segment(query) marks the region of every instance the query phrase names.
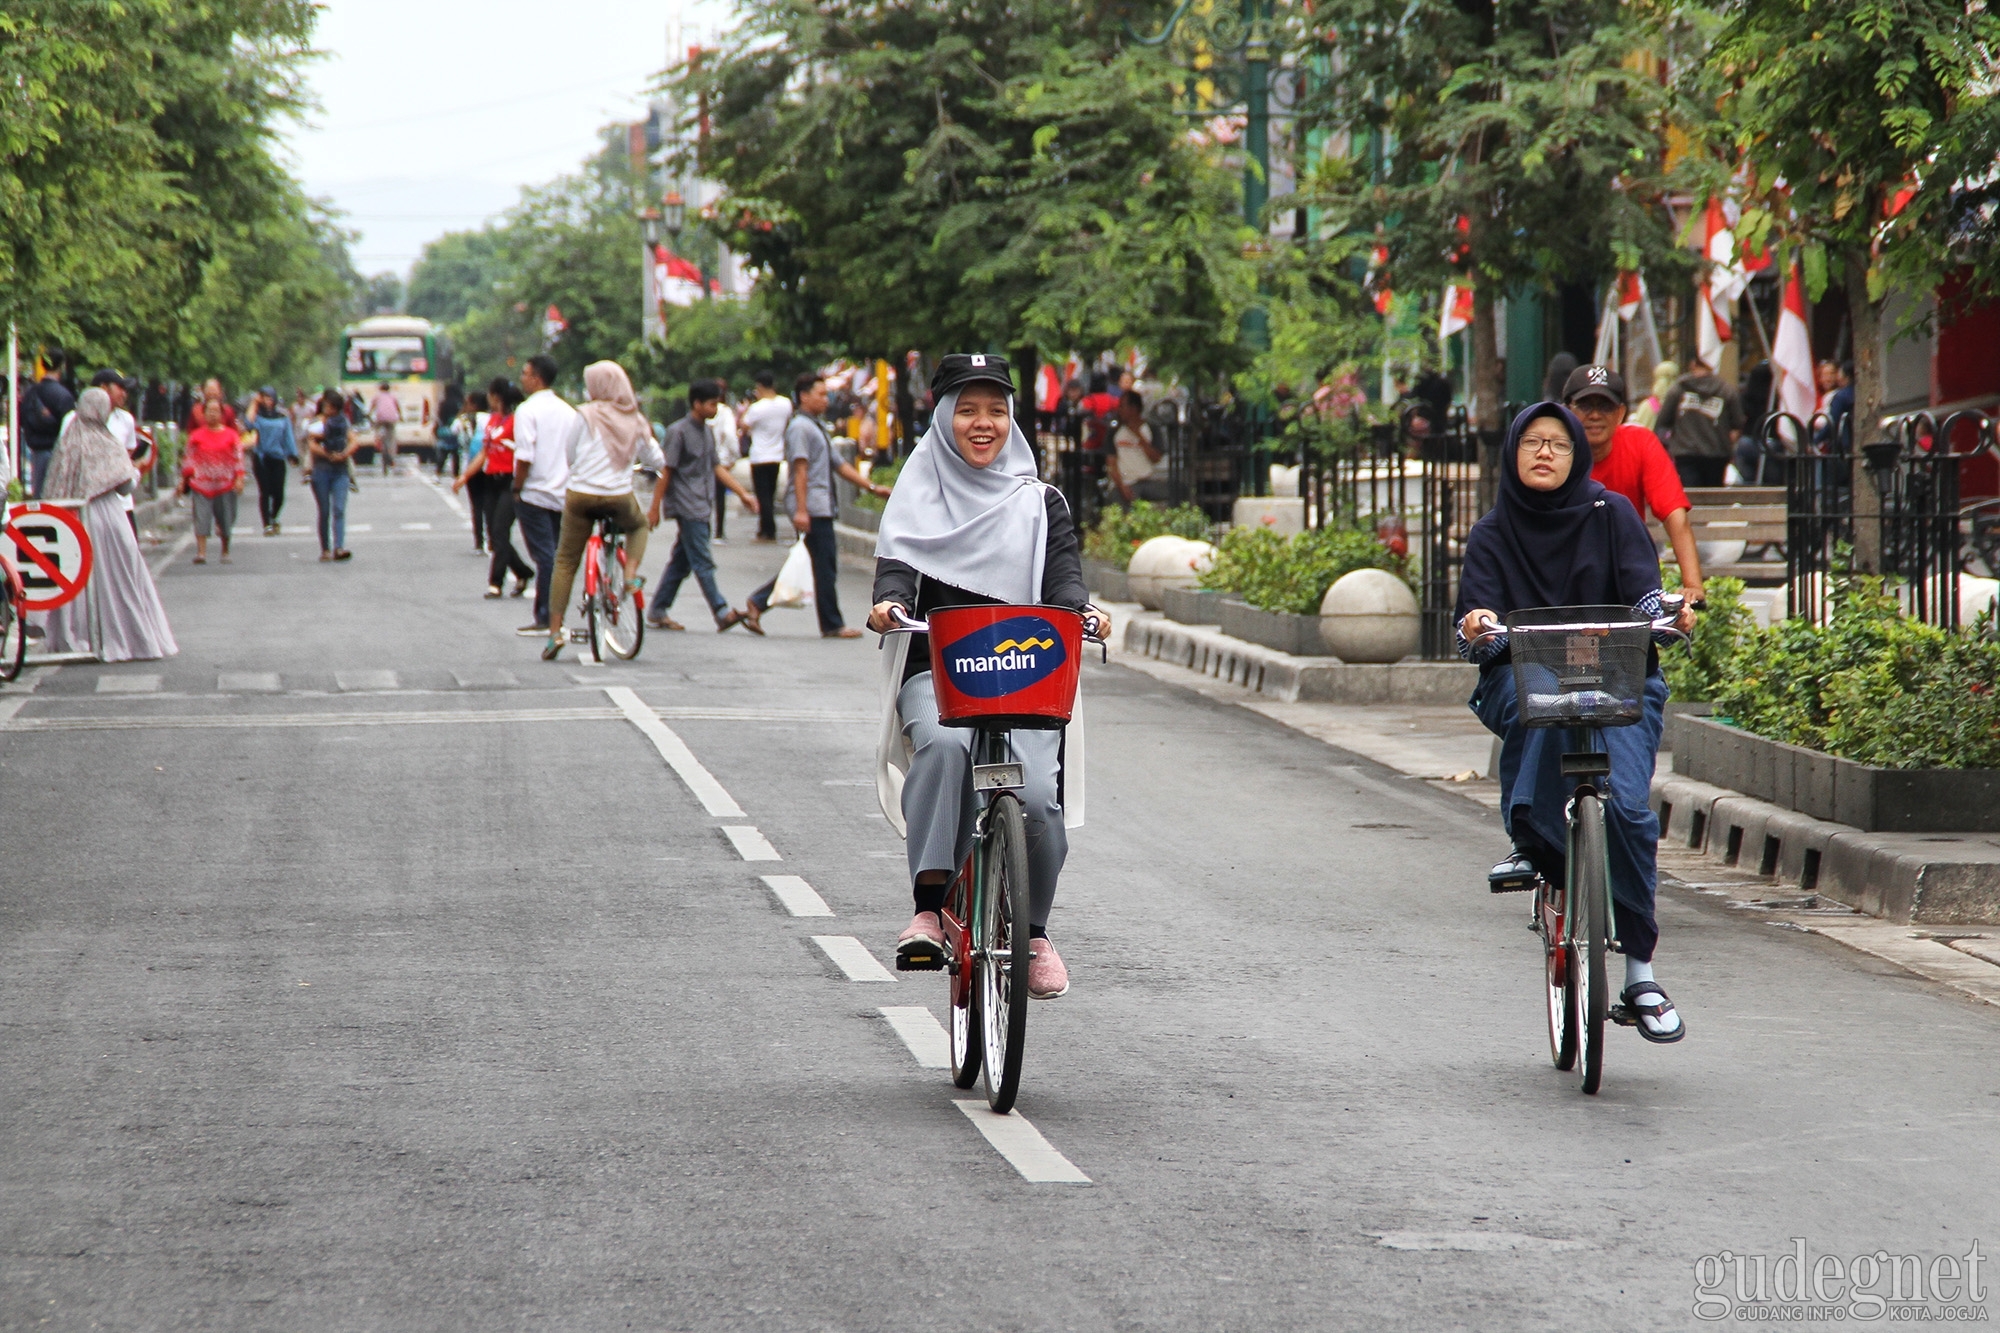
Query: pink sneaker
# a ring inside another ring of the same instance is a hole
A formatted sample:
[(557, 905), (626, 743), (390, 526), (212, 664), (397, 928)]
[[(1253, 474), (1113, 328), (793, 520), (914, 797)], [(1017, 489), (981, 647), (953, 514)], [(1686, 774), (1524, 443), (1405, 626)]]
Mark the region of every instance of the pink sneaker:
[(932, 912), (919, 912), (914, 915), (912, 921), (900, 935), (897, 943), (896, 964), (898, 970), (940, 970), (944, 965), (943, 927), (939, 916)]
[(1029, 998), (1043, 1000), (1059, 998), (1069, 991), (1069, 979), (1065, 965), (1051, 942), (1044, 937), (1031, 940), (1031, 959), (1028, 975)]

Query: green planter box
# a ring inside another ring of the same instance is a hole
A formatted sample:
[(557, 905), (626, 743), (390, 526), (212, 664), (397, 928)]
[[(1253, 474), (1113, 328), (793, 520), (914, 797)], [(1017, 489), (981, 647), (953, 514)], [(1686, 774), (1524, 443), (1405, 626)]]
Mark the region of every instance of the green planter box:
[(1296, 656), (1331, 657), (1320, 634), (1320, 617), (1262, 610), (1234, 598), (1225, 598), (1216, 604), (1217, 624), (1225, 634)]
[(1086, 586), (1090, 592), (1109, 601), (1124, 602), (1132, 601), (1125, 570), (1085, 556), (1082, 563)]
[(1875, 767), (1760, 737), (1708, 717), (1682, 713), (1667, 718), (1665, 742), (1672, 752), (1674, 772), (1817, 818), (1869, 831), (1921, 833), (2000, 832), (2000, 770), (1900, 770)]
[(1218, 591), (1168, 588), (1161, 591), (1162, 611), (1166, 617), (1179, 623), (1197, 625), (1219, 625), (1219, 605), (1228, 595)]

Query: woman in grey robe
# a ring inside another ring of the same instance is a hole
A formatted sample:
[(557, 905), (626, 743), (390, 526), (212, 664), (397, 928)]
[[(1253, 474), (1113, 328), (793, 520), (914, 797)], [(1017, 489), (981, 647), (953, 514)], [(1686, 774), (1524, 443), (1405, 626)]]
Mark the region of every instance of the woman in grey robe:
[(94, 551), (92, 570), (82, 595), (47, 614), (47, 648), (56, 652), (91, 651), (103, 662), (157, 659), (174, 655), (179, 651), (120, 497), (130, 493), (138, 475), (126, 452), (106, 427), (112, 404), (103, 388), (91, 388), (80, 397), (74, 417), (56, 445), (44, 485), (44, 499), (85, 500), (81, 514)]

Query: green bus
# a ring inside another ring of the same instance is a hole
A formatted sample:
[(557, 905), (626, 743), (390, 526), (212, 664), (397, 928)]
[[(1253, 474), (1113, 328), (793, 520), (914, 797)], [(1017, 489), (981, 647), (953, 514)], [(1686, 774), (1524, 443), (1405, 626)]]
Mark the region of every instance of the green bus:
[(365, 407), (380, 385), (387, 383), (399, 402), (401, 413), (395, 440), (398, 450), (413, 452), (427, 461), (436, 443), (437, 415), (445, 386), (453, 382), (454, 370), (449, 340), (444, 331), (427, 320), (408, 316), (373, 316), (344, 328), (340, 348), (340, 385), (345, 394), (358, 395), (363, 404), (358, 439), (365, 444), (374, 443), (372, 425), (368, 422)]

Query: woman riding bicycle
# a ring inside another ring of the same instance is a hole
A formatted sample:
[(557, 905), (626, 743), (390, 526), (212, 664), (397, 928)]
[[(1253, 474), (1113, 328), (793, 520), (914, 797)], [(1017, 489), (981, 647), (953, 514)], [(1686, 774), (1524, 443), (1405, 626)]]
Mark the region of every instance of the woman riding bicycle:
[[(1013, 418), (1013, 391), (1008, 364), (1001, 356), (956, 354), (942, 358), (932, 384), (937, 403), (931, 425), (904, 464), (881, 520), (870, 627), (881, 633), (896, 627), (896, 612), (922, 617), (939, 607), (1001, 603), (1061, 606), (1096, 616), (1100, 634), (1108, 631), (1110, 618), (1088, 605), (1075, 526), (1061, 492), (1040, 482), (1034, 452)], [(898, 953), (942, 950), (944, 935), (940, 914), (949, 880), (972, 849), (977, 808), (972, 787), (972, 730), (940, 725), (926, 635), (904, 635), (892, 640), (885, 678), (884, 726), (878, 751), (878, 788), (885, 814), (906, 833), (916, 915), (898, 940)], [(1068, 992), (1067, 970), (1045, 932), (1067, 848), (1066, 827), (1082, 823), (1080, 730), (1073, 722), (1068, 745), (1071, 769), (1063, 782), (1064, 732), (1017, 730), (1009, 735), (1014, 757), (1024, 766), (1032, 951), (1027, 987), (1032, 998), (1053, 999)]]
[[(1539, 873), (1553, 884), (1563, 883), (1566, 803), (1575, 783), (1561, 773), (1562, 730), (1526, 727), (1520, 721), (1506, 633), (1497, 623), (1514, 610), (1589, 605), (1629, 606), (1650, 620), (1663, 615), (1660, 568), (1651, 537), (1630, 502), (1590, 478), (1591, 452), (1580, 420), (1559, 404), (1544, 402), (1524, 410), (1513, 422), (1502, 450), (1497, 503), (1467, 536), (1456, 615), (1459, 653), (1481, 669), (1470, 705), (1485, 726), (1501, 738), (1502, 819), (1514, 843), (1514, 856), (1492, 869), (1495, 884)], [(1643, 1037), (1661, 1043), (1681, 1040), (1685, 1026), (1653, 974), (1658, 820), (1648, 803), (1668, 693), (1653, 652), (1649, 661), (1640, 723), (1600, 731), (1611, 761), (1605, 810), (1615, 933), (1627, 958), (1623, 999)], [(1689, 628), (1692, 612), (1682, 610), (1680, 629)]]

